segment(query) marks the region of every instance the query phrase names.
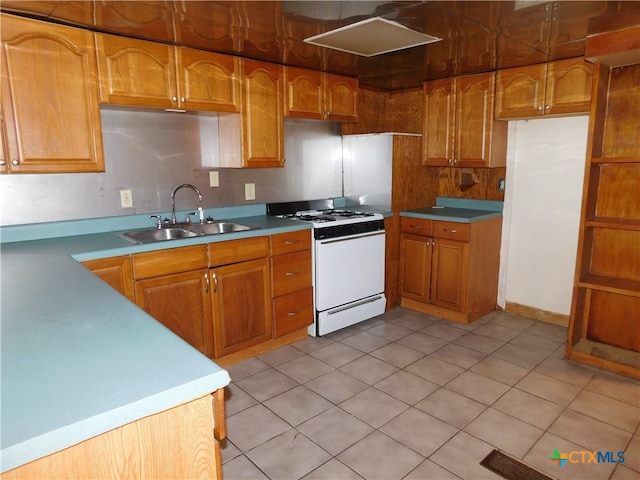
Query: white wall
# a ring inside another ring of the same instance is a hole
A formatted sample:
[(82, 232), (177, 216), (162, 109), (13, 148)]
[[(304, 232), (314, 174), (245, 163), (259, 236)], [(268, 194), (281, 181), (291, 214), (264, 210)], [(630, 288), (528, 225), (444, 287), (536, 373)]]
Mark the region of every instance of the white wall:
[(503, 307), (509, 302), (566, 315), (570, 312), (586, 151), (588, 116), (512, 121), (509, 125), (509, 139), (501, 257), (501, 271), (498, 304)]

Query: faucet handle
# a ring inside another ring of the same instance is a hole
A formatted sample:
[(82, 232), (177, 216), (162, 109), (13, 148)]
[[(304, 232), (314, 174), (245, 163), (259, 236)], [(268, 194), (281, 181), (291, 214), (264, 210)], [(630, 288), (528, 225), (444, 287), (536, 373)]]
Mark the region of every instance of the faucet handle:
[(157, 219), (156, 223), (156, 227), (157, 229), (161, 229), (162, 227), (162, 220), (161, 216), (157, 215), (150, 215), (149, 218), (152, 219)]
[(189, 212), (188, 214), (187, 212), (185, 219), (185, 223), (189, 224), (191, 223), (191, 219), (190, 216), (196, 214), (196, 212)]

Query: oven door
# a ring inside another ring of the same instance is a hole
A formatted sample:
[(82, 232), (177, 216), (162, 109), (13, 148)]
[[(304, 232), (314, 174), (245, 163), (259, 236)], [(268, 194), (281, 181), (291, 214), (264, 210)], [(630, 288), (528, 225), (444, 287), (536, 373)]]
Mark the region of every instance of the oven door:
[(315, 276), (316, 310), (321, 311), (325, 310), (384, 292), (385, 270), (385, 231), (378, 231), (343, 237), (315, 241)]

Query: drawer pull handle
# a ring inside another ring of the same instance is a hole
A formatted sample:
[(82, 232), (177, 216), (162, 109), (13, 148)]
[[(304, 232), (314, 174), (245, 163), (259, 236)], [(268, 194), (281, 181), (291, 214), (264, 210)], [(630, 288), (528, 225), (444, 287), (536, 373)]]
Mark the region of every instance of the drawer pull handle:
[(217, 292), (218, 281), (217, 278), (216, 273), (212, 274), (212, 278), (214, 286), (213, 291), (214, 293)]
[(287, 245), (291, 245), (299, 243), (300, 241), (298, 238), (297, 240), (291, 241), (285, 241), (284, 244)]
[(300, 271), (296, 271), (292, 272), (287, 272), (286, 271), (285, 276), (289, 277), (294, 276), (300, 274)]
[(297, 309), (296, 311), (292, 312), (288, 312), (287, 315), (291, 317), (291, 316), (295, 316), (302, 312), (302, 309)]
[(204, 276), (205, 278), (206, 285), (205, 289), (205, 293), (209, 293), (210, 284), (209, 277), (207, 273), (206, 272)]
[(410, 228), (421, 229), (424, 227), (422, 225), (418, 225), (410, 224)]
[(454, 233), (458, 233), (458, 230), (456, 229), (448, 229), (444, 228), (446, 229), (442, 229), (446, 232)]

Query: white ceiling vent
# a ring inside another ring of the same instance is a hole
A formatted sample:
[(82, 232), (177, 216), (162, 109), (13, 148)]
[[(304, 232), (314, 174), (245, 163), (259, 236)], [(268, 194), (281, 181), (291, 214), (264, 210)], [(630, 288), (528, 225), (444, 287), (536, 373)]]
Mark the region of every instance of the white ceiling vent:
[(442, 40), (440, 38), (424, 34), (410, 29), (396, 22), (377, 17), (371, 18), (305, 39), (307, 43), (368, 57), (413, 47)]

